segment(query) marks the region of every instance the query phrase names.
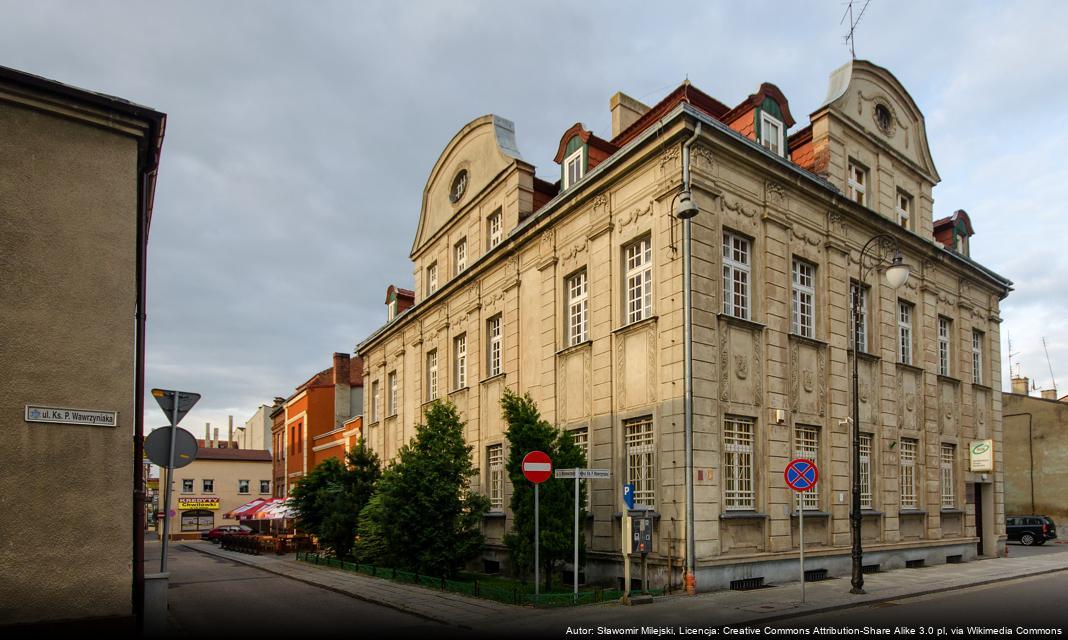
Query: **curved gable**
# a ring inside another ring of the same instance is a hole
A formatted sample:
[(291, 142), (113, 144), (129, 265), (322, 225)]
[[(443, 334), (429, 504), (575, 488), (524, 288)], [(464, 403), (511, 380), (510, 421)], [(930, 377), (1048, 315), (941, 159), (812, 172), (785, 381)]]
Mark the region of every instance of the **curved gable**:
[[(512, 121), (490, 114), (476, 119), (464, 126), (448, 143), (432, 169), (424, 189), (419, 223), (411, 251), (412, 258), (460, 211), (497, 176), (522, 158), (515, 143), (514, 126)], [(466, 171), (462, 196), (454, 201), (450, 197), (461, 171)]]
[[(911, 163), (933, 183), (938, 183), (940, 179), (928, 146), (924, 116), (909, 93), (893, 74), (883, 68), (863, 60), (855, 60), (842, 66), (831, 75), (827, 98), (821, 108), (832, 108), (842, 117), (849, 120), (873, 137), (880, 140)], [(881, 125), (876, 111), (879, 106), (884, 107), (886, 116)]]

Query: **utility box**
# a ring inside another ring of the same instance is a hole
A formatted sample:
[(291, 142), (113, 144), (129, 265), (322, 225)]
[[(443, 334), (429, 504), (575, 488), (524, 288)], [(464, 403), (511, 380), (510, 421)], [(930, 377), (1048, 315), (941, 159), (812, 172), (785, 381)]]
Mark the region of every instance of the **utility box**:
[(653, 519), (643, 512), (630, 512), (631, 532), (631, 553), (645, 555), (651, 552), (653, 529)]

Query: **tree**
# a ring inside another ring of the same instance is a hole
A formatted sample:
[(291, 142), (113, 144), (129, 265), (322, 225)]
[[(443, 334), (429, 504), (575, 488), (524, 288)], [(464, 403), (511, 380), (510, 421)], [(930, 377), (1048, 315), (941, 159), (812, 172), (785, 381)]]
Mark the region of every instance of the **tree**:
[[(534, 544), (534, 485), (525, 478), (522, 471), (522, 459), (529, 452), (539, 450), (549, 455), (555, 468), (586, 468), (585, 456), (569, 432), (561, 430), (541, 419), (536, 405), (527, 393), (521, 396), (506, 390), (501, 402), (504, 418), (508, 426), (506, 434), (509, 442), (509, 455), (506, 467), (513, 489), (510, 505), (512, 513), (512, 530), (504, 537), (514, 566), (521, 573), (533, 572)], [(574, 548), (574, 481), (552, 477), (539, 486), (540, 561), (545, 578), (545, 592), (551, 591), (553, 571), (562, 563), (572, 559)], [(585, 487), (580, 492), (580, 523), (584, 521)], [(584, 535), (580, 528), (579, 537), (580, 563), (585, 554)]]
[(359, 514), (369, 501), (381, 474), (379, 460), (375, 453), (369, 450), (361, 439), (357, 446), (347, 453), (345, 464), (335, 458), (327, 459), (315, 467), (309, 474), (298, 481), (291, 494), (291, 499), (298, 513), (298, 526), (316, 535), (321, 545), (331, 550), (336, 557), (343, 558), (351, 554), (355, 540)]
[(417, 426), (415, 437), (398, 452), (396, 460), (384, 473), (375, 496), (361, 514), (360, 530), (361, 534), (360, 552), (367, 555), (361, 559), (382, 564), (392, 564), (427, 575), (452, 577), (468, 560), (480, 555), (484, 540), (481, 530), (482, 520), (489, 507), (488, 499), (469, 490), (468, 482), (474, 471), (471, 459), (472, 448), (463, 439), (463, 425), (454, 406), (440, 401), (432, 404), (424, 411), (425, 424)]

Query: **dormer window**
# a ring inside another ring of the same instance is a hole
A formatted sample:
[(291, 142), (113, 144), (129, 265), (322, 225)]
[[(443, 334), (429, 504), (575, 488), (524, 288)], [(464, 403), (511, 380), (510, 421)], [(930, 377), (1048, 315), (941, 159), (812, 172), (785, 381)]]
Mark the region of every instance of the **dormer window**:
[(388, 321), (392, 321), (396, 318), (397, 314), (397, 300), (395, 295), (389, 302), (387, 306), (388, 312)]
[(564, 180), (563, 189), (569, 188), (580, 180), (584, 174), (584, 152), (585, 150), (583, 146), (579, 146), (576, 150), (566, 157), (564, 161)]
[(765, 111), (761, 111), (760, 122), (760, 144), (776, 155), (783, 155), (783, 127), (782, 122)]

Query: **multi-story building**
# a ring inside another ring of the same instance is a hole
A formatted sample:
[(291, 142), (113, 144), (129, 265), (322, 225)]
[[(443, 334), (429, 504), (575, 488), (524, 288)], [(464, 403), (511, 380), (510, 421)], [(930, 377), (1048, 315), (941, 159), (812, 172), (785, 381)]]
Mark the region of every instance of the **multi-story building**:
[(273, 447), (272, 456), (275, 466), (275, 482), (282, 481), (280, 493), (276, 485), (276, 497), (286, 497), (294, 483), (327, 457), (344, 458), (349, 442), (358, 437), (359, 421), (352, 422), (353, 417), (361, 415), (364, 401), (362, 361), (343, 353), (334, 353), (332, 367), (319, 372), (301, 385), (282, 405), (283, 411), (271, 414)]
[(1005, 510), (1007, 515), (1050, 515), (1058, 524), (1068, 524), (1068, 396), (1058, 400), (1056, 388), (1042, 390), (1039, 397), (1031, 396), (1027, 377), (1012, 377), (1012, 393), (1003, 393)]
[(0, 522), (0, 625), (69, 620), (85, 628), (130, 633), (142, 603), (144, 525), (141, 438), (143, 426), (146, 253), (166, 115), (148, 107), (0, 66), (0, 338), (0, 469), (0, 492), (11, 515)]
[(260, 405), (252, 417), (247, 420), (242, 427), (238, 427), (239, 434), (238, 439), (239, 446), (244, 449), (263, 449), (272, 450), (273, 444), (271, 436), (272, 426), (271, 413), (284, 403), (285, 399), (276, 397), (272, 405)]
[[(698, 589), (724, 587), (737, 578), (793, 579), (798, 549), (797, 501), (782, 477), (786, 462), (797, 456), (814, 459), (822, 470), (818, 489), (805, 497), (808, 565), (835, 575), (850, 572), (852, 297), (860, 296), (858, 343), (861, 502), (866, 565), (889, 567), (995, 555), (1004, 539), (1002, 472), (972, 473), (965, 454), (972, 439), (1002, 440), (998, 306), (1012, 284), (969, 258), (966, 247), (946, 247), (934, 240), (932, 189), (940, 180), (927, 145), (924, 117), (904, 87), (887, 69), (856, 60), (832, 73), (827, 99), (795, 134), (787, 98), (769, 83), (732, 109), (686, 82), (651, 108), (620, 93), (611, 98), (612, 138), (604, 141), (578, 123), (564, 133), (558, 146), (559, 183), (540, 181), (516, 148), (513, 123), (491, 114), (468, 123), (449, 142), (429, 175), (412, 252), (416, 304), (357, 345), (365, 364), (365, 435), (386, 460), (412, 437), (427, 402), (450, 400), (462, 414), (480, 473), (473, 485), (489, 496), (494, 510), (486, 521), (487, 559), (503, 560), (510, 490), (502, 464), (508, 454), (499, 401), (504, 389), (531, 393), (545, 418), (576, 435), (592, 466), (611, 469), (612, 481), (592, 481), (586, 576), (613, 580), (621, 575), (620, 484), (633, 483), (637, 502), (652, 509), (655, 520), (650, 569), (657, 582), (679, 584), (686, 546), (682, 225), (672, 214), (686, 185), (700, 211), (692, 221), (694, 536)], [(906, 286), (892, 290), (876, 272), (859, 282), (858, 265), (868, 240), (887, 233), (913, 268)]]

